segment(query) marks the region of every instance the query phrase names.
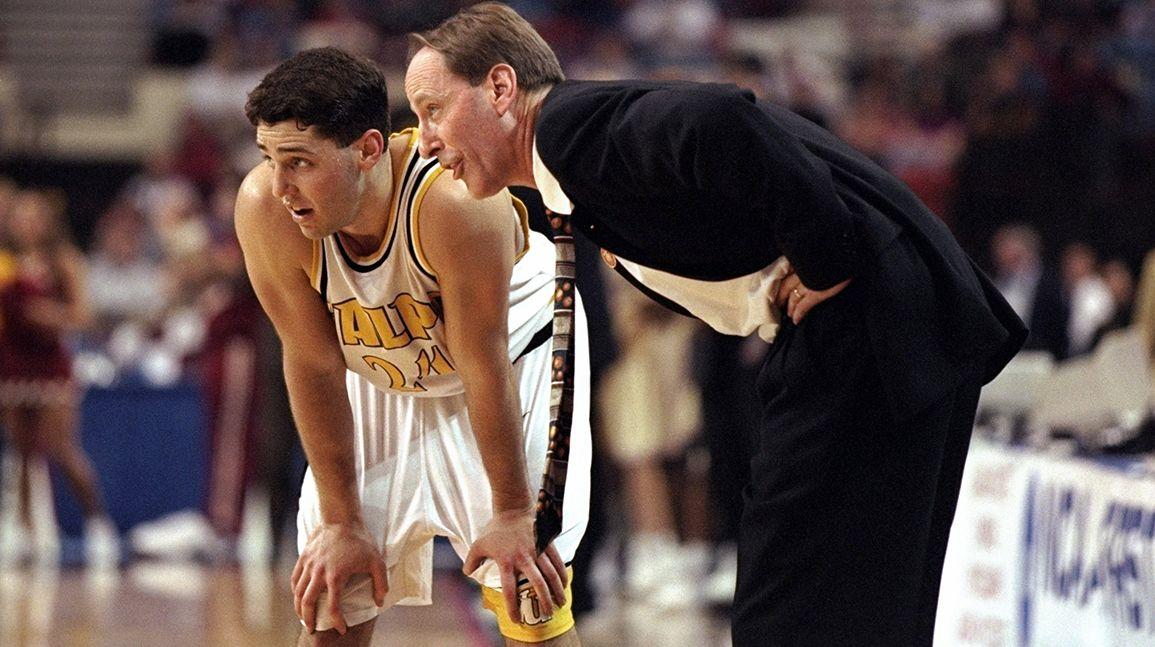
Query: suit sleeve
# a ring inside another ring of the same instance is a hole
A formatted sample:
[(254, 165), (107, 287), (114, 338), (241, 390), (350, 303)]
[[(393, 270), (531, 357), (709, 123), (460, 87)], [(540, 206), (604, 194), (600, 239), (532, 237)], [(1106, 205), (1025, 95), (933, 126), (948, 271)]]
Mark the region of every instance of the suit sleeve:
[(774, 240), (808, 287), (821, 291), (853, 276), (860, 264), (851, 214), (838, 196), (828, 166), (804, 148), (799, 140), (742, 94), (673, 89), (647, 93), (620, 114), (612, 138), (620, 156), (640, 186), (680, 186), (688, 191), (718, 197), (718, 203), (752, 217), (763, 219)]

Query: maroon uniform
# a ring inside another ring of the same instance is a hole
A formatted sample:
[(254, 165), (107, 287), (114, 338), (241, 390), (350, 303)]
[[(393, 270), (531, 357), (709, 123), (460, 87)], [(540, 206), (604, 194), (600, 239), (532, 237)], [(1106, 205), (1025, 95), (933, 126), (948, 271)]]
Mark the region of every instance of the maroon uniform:
[(33, 321), (28, 315), (28, 309), (40, 300), (58, 301), (62, 298), (62, 285), (50, 266), (25, 260), (16, 265), (14, 275), (0, 283), (0, 404), (15, 405), (35, 405), (56, 401), (71, 388), (71, 361), (59, 330)]

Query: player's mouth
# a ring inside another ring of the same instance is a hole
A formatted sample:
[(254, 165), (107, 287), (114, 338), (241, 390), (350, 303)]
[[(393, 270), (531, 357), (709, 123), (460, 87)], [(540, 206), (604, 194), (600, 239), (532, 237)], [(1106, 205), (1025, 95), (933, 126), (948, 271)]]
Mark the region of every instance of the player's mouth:
[(314, 211), (312, 208), (303, 208), (297, 209), (293, 208), (289, 208), (293, 219), (298, 225), (312, 218)]

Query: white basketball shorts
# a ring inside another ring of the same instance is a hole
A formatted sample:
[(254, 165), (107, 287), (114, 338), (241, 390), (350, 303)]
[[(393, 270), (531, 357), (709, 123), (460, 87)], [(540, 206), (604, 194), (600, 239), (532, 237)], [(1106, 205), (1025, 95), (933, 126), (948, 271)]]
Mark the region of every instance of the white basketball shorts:
[[(371, 535), (379, 537), (388, 570), (389, 589), (382, 607), (375, 606), (369, 577), (354, 577), (342, 595), (341, 608), (348, 627), (363, 623), (390, 606), (431, 604), (433, 537), (446, 536), (462, 560), (492, 515), (490, 487), (468, 416), (464, 395), (436, 398), (425, 398), (382, 392), (351, 371), (346, 379), (354, 418), (356, 462), (364, 520)], [(574, 411), (570, 455), (563, 511), (563, 531), (554, 543), (564, 561), (570, 563), (588, 522), (591, 450), (589, 419), (589, 364), (585, 318), (579, 306), (575, 320), (576, 345)], [(550, 372), (552, 345), (548, 340), (513, 363), (513, 377), (518, 387), (525, 437), (524, 448), (529, 479), (535, 499), (545, 465), (549, 428)], [(316, 487), (311, 470), (305, 473), (298, 516), (298, 552), (320, 520)], [(484, 586), (500, 589), (500, 575), (496, 565), (488, 561), (470, 576)], [(318, 614), (318, 630), (332, 629), (324, 614)]]

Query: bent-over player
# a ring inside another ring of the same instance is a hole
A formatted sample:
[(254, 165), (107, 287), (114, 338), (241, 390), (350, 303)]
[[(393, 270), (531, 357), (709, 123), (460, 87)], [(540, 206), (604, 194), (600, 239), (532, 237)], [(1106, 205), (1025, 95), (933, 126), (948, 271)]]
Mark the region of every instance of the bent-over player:
[[(577, 390), (563, 533), (539, 556), (534, 551), (534, 490), (543, 469), (548, 443), (552, 305), (555, 253), (548, 239), (529, 230), (524, 207), (504, 192), (482, 200), (470, 198), (463, 184), (418, 152), (416, 131), (390, 136), (385, 78), (371, 63), (332, 48), (305, 51), (279, 65), (250, 93), (246, 110), (265, 160), (246, 177), (237, 197), (236, 224), (251, 280), (283, 343), (285, 372), (294, 416), (310, 465), (303, 487), (298, 527), (300, 555), (292, 576), (296, 612), (307, 628), (301, 642), (368, 644), (377, 613), (393, 604), (430, 604), (433, 536), (446, 535), (464, 561), (464, 571), (482, 584), (485, 605), (494, 611), (508, 643), (577, 644), (569, 602), (567, 566), (584, 530), (588, 513), (589, 461), (588, 390)], [(577, 356), (577, 380), (588, 379), (588, 358)]]

